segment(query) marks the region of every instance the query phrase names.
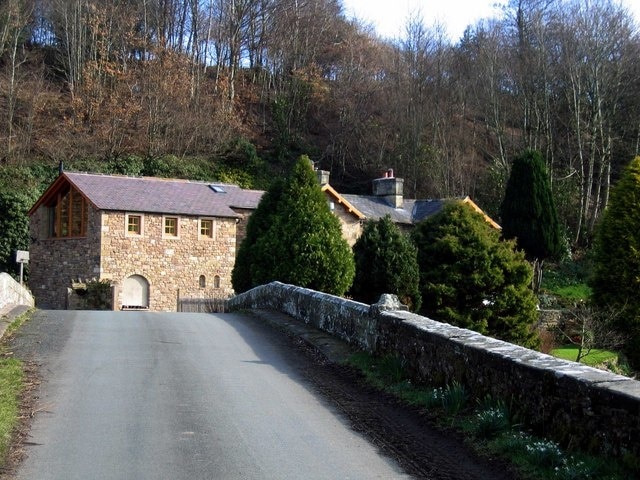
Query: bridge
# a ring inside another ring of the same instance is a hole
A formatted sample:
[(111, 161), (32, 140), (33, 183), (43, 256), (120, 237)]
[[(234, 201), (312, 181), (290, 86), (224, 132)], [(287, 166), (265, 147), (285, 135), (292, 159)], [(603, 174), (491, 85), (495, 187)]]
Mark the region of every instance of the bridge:
[(285, 313), (301, 321), (328, 332), (375, 355), (391, 354), (401, 358), (416, 382), (437, 386), (460, 382), (478, 399), (488, 395), (515, 405), (531, 427), (548, 438), (596, 453), (620, 457), (630, 454), (640, 458), (640, 381), (550, 356), (398, 309), (398, 303), (368, 305), (299, 287), (274, 282), (253, 289), (231, 299), (229, 305), (230, 310), (249, 309), (270, 309)]

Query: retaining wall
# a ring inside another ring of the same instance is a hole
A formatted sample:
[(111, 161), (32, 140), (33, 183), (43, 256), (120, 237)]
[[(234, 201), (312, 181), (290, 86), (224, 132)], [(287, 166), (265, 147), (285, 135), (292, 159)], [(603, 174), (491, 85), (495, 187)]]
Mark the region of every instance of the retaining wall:
[(257, 308), (277, 310), (337, 336), (374, 354), (393, 354), (402, 358), (416, 381), (437, 385), (459, 381), (478, 399), (488, 394), (512, 403), (532, 429), (567, 446), (578, 447), (594, 452), (621, 457), (627, 455), (640, 456), (640, 382), (628, 378), (550, 356), (404, 311), (387, 311), (384, 306), (364, 304), (294, 286), (274, 282), (254, 289), (230, 299), (228, 307), (232, 310)]
[(12, 304), (19, 305), (34, 306), (34, 300), (29, 290), (22, 286), (7, 273), (0, 273), (0, 310), (6, 305)]

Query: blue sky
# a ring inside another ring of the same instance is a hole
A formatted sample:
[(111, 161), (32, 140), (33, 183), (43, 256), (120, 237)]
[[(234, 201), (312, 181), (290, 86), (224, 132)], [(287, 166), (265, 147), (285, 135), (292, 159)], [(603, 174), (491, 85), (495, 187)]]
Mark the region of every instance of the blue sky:
[[(366, 22), (374, 25), (377, 31), (381, 36), (393, 38), (401, 36), (407, 19), (411, 12), (419, 12), (425, 20), (426, 25), (431, 25), (437, 22), (445, 25), (450, 38), (455, 41), (459, 39), (467, 26), (482, 18), (494, 16), (500, 11), (493, 5), (500, 4), (505, 4), (507, 0), (343, 0), (344, 9), (348, 17), (356, 17)], [(623, 4), (627, 5), (635, 15), (636, 19), (640, 19), (640, 0), (622, 0)]]

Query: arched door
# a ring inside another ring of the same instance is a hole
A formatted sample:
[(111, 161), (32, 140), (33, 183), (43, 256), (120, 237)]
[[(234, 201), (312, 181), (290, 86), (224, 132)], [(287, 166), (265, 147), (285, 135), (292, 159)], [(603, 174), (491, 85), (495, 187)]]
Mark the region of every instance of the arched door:
[(121, 293), (122, 305), (122, 309), (139, 309), (148, 308), (149, 304), (149, 283), (146, 278), (140, 275), (132, 275), (124, 280)]

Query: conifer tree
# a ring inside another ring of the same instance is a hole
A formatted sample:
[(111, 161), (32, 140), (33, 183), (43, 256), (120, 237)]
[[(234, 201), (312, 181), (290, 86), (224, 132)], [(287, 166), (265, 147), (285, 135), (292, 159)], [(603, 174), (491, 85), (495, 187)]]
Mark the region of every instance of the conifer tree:
[(232, 273), (232, 285), (236, 293), (241, 293), (247, 291), (256, 285), (252, 276), (252, 271), (253, 255), (255, 244), (260, 237), (269, 229), (273, 222), (282, 193), (283, 187), (283, 182), (278, 179), (272, 185), (266, 193), (262, 196), (261, 200), (256, 209), (249, 218), (247, 223), (246, 234), (239, 247), (237, 252), (236, 259)]
[(549, 180), (544, 161), (540, 153), (535, 151), (526, 151), (514, 160), (501, 208), (501, 223), (504, 239), (516, 239), (518, 247), (523, 249), (528, 259), (542, 261), (547, 258), (560, 258), (563, 249), (562, 236), (558, 220)]
[(536, 299), (530, 287), (532, 271), (522, 251), (516, 250), (514, 242), (501, 240), (499, 231), (490, 226), (481, 214), (462, 202), (452, 202), (444, 206), (442, 211), (418, 224), (413, 233), (413, 238), (418, 250), (418, 260), (423, 306), (422, 312), (436, 320), (445, 322), (528, 347), (537, 347), (539, 340), (533, 328), (537, 320)]
[(361, 235), (353, 247), (356, 269), (354, 282), (351, 293), (355, 299), (370, 304), (376, 302), (382, 293), (389, 293), (397, 295), (401, 302), (409, 306), (410, 310), (417, 311), (421, 305), (421, 297), (419, 289), (419, 274), (417, 262), (417, 251), (410, 241), (393, 222), (388, 215), (377, 221), (367, 222)]
[(352, 284), (355, 269), (353, 257), (350, 247), (342, 235), (341, 226), (338, 219), (330, 210), (327, 200), (322, 192), (308, 157), (302, 155), (295, 164), (282, 189), (281, 195), (270, 218), (268, 228), (260, 234), (251, 248), (250, 262), (251, 284), (254, 286), (276, 280), (337, 295), (343, 295)]
[(615, 327), (627, 337), (625, 351), (633, 368), (640, 369), (640, 295), (640, 155), (627, 166), (619, 180), (612, 190), (609, 203), (597, 228), (594, 253), (594, 275), (591, 283), (593, 301), (601, 309), (616, 313)]

